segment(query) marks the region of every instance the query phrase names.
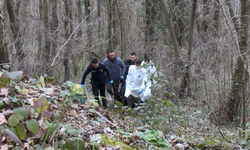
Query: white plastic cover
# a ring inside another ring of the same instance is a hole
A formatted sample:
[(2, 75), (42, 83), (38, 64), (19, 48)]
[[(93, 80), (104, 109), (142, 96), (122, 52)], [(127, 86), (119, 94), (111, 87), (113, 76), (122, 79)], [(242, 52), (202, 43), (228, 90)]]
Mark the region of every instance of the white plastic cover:
[[(151, 90), (150, 88), (152, 84), (151, 79), (152, 74), (153, 74), (155, 78), (157, 76), (156, 69), (153, 63), (151, 61), (150, 64), (144, 64), (144, 62), (142, 62), (142, 66), (140, 67), (134, 66), (136, 65), (132, 65), (129, 67), (129, 71), (127, 76), (126, 83), (125, 97), (129, 97), (130, 94), (135, 97), (140, 97), (141, 100), (144, 101), (147, 99), (149, 99), (151, 96)], [(142, 93), (140, 95), (137, 93), (140, 88), (142, 89)], [(153, 79), (153, 83), (156, 83), (155, 79), (154, 81)]]

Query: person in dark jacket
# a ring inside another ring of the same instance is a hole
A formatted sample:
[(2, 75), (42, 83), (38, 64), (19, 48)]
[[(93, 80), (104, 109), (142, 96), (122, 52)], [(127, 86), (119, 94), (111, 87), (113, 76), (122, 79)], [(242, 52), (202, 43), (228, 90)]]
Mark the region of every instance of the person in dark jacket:
[[(124, 77), (125, 71), (125, 66), (123, 62), (120, 58), (116, 56), (115, 51), (110, 51), (108, 54), (107, 59), (106, 57), (103, 61), (103, 63), (108, 67), (109, 71), (111, 77), (114, 82), (113, 85), (109, 83), (108, 81), (106, 84), (107, 91), (110, 95), (110, 99), (113, 100), (113, 94), (114, 96), (114, 100), (121, 102), (122, 102), (122, 100), (118, 92), (119, 91), (119, 87), (120, 79), (121, 81)], [(121, 67), (121, 72), (120, 70)], [(113, 88), (111, 87), (113, 86)], [(111, 90), (113, 89), (113, 91)]]
[(104, 64), (100, 63), (97, 62), (99, 61), (96, 58), (92, 59), (91, 63), (87, 68), (83, 75), (81, 82), (81, 85), (83, 89), (84, 87), (85, 80), (87, 76), (91, 71), (92, 75), (91, 80), (92, 90), (96, 100), (97, 100), (100, 105), (99, 98), (99, 91), (102, 98), (103, 107), (106, 108), (107, 108), (107, 103), (105, 93), (105, 85), (107, 81), (107, 76), (106, 78), (105, 71), (108, 76), (109, 83), (112, 84), (113, 82), (112, 78), (111, 77), (108, 69)]
[(125, 99), (127, 98), (124, 96), (126, 87), (125, 88), (126, 83), (126, 79), (128, 74), (129, 68), (131, 65), (135, 65), (136, 56), (137, 56), (135, 52), (131, 52), (129, 58), (130, 59), (125, 60), (124, 63), (126, 67), (125, 76), (124, 74), (124, 79), (122, 80), (122, 84), (120, 89), (120, 93), (121, 97), (125, 103), (126, 106), (127, 104)]

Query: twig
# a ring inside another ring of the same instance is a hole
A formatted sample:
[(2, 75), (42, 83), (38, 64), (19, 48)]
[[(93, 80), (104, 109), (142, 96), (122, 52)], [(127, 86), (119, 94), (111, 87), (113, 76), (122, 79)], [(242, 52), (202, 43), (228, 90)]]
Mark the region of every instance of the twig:
[(76, 27), (68, 38), (66, 42), (62, 45), (55, 57), (53, 59), (52, 64), (46, 69), (49, 70), (52, 66), (53, 68), (56, 59), (59, 55), (62, 50), (67, 44), (70, 40), (71, 38), (79, 27), (83, 24), (86, 19), (90, 14), (84, 18), (81, 22), (80, 25), (79, 23), (77, 27)]
[(96, 112), (96, 114), (106, 121), (112, 125), (116, 127), (118, 125), (116, 125), (110, 121), (98, 112)]
[(228, 141), (220, 130), (218, 127), (218, 129), (220, 134), (222, 135), (223, 139), (224, 139), (229, 143), (233, 143), (229, 141)]

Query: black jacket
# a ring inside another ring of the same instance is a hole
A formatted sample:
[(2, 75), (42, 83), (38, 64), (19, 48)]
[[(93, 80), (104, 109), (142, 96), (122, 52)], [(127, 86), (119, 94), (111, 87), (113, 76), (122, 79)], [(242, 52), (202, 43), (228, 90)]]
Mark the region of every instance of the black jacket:
[(124, 63), (126, 67), (125, 76), (124, 75), (125, 79), (128, 74), (129, 67), (132, 65), (135, 65), (135, 61), (133, 62), (132, 63), (130, 59), (127, 59), (127, 61), (126, 59)]
[[(100, 63), (99, 62), (99, 66), (96, 68), (93, 67), (92, 64), (89, 65), (83, 75), (82, 79), (81, 84), (84, 84), (85, 82), (85, 80), (87, 76), (90, 72), (92, 73), (91, 82), (91, 84), (105, 84), (107, 82), (107, 78), (106, 75), (107, 73), (109, 82), (111, 79), (110, 74), (108, 69), (104, 64)], [(106, 72), (106, 74), (104, 73)]]

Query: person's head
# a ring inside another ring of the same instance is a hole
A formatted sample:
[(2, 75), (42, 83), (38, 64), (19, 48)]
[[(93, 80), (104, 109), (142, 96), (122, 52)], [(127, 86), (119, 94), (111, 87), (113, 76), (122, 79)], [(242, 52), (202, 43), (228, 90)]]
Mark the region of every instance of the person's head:
[(131, 62), (134, 62), (136, 59), (136, 53), (135, 52), (131, 52), (130, 54), (130, 58), (129, 58)]
[(140, 68), (141, 64), (142, 61), (140, 59), (136, 59), (135, 62), (136, 68), (139, 69)]
[(114, 59), (116, 55), (115, 56), (115, 51), (113, 50), (108, 53), (108, 56), (110, 59)]
[(95, 58), (93, 58), (91, 62), (92, 66), (95, 68), (97, 68), (99, 65), (98, 60)]
[(149, 64), (150, 60), (149, 58), (144, 58), (144, 62), (145, 64)]

